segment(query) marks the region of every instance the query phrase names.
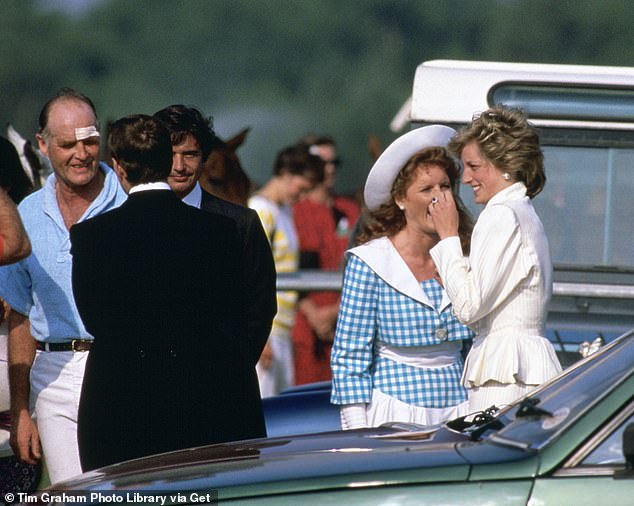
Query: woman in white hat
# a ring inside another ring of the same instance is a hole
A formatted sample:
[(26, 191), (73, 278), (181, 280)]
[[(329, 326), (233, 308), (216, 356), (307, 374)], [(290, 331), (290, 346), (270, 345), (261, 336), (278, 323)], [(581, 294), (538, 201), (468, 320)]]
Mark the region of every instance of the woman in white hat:
[[(358, 241), (361, 245), (348, 251), (342, 291), (342, 297), (331, 360), (333, 383), (331, 402), (341, 406), (342, 428), (347, 429), (376, 426), (386, 422), (402, 422), (432, 425), (466, 413), (466, 393), (460, 383), (463, 366), (461, 351), (463, 345), (473, 334), (453, 316), (450, 302), (439, 281), (434, 263), (428, 251), (440, 240), (428, 210), (435, 195), (455, 189), (459, 173), (457, 163), (444, 148), (455, 131), (445, 126), (432, 125), (411, 131), (394, 141), (376, 161), (366, 181), (364, 196), (369, 215), (365, 221)], [(461, 216), (461, 236), (463, 247), (468, 248), (472, 222), (463, 207), (456, 209)]]
[(494, 405), (499, 408), (517, 399), (562, 370), (551, 342), (544, 336), (547, 305), (552, 293), (552, 266), (547, 238), (531, 201), (542, 189), (546, 181), (538, 134), (520, 110), (497, 106), (482, 113), (452, 139), (450, 149), (462, 158), (464, 169), (462, 181), (473, 188), (476, 203), (485, 205), (474, 228), (471, 249), (468, 258), (459, 241), (458, 217), (451, 192), (439, 192), (436, 196), (438, 202), (429, 208), (441, 240), (431, 252), (459, 320), (477, 330), (477, 335), (466, 361), (463, 384), (468, 389), (470, 412), (484, 410)]

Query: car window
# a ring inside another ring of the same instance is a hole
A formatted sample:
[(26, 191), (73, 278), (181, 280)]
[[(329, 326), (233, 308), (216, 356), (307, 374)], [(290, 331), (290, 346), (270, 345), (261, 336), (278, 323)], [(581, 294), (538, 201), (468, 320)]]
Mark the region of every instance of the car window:
[(623, 452), (623, 432), (628, 425), (634, 423), (634, 414), (632, 414), (625, 422), (621, 424), (581, 462), (581, 465), (606, 465), (625, 464), (625, 460)]
[[(631, 218), (634, 214), (634, 179), (630, 176), (634, 162), (634, 149), (616, 147), (544, 146), (544, 151), (547, 182), (542, 193), (537, 196), (533, 202), (545, 228), (549, 241), (554, 264), (634, 266), (634, 250), (631, 246)], [(462, 185), (460, 192), (465, 203), (475, 217), (483, 208), (474, 203), (472, 192)]]

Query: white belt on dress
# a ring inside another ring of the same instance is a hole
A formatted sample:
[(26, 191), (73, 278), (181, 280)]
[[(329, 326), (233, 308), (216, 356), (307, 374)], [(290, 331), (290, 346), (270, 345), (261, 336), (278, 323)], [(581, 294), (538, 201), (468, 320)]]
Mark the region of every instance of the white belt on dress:
[(459, 359), (461, 350), (461, 341), (457, 341), (445, 342), (440, 344), (427, 346), (403, 347), (398, 347), (389, 345), (381, 341), (377, 341), (375, 348), (378, 356), (391, 360), (397, 363), (419, 368), (444, 367), (454, 364)]

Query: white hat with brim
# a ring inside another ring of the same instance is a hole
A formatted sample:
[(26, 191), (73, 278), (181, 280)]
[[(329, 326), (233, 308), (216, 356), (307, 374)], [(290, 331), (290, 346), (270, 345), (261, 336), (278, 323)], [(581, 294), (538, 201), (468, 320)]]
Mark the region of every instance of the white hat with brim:
[(391, 197), (391, 190), (396, 177), (409, 159), (418, 152), (428, 147), (446, 147), (451, 138), (455, 133), (455, 129), (442, 125), (430, 125), (410, 131), (398, 138), (387, 147), (375, 162), (368, 175), (364, 190), (364, 198), (367, 208), (371, 211), (375, 211), (384, 203), (388, 202)]

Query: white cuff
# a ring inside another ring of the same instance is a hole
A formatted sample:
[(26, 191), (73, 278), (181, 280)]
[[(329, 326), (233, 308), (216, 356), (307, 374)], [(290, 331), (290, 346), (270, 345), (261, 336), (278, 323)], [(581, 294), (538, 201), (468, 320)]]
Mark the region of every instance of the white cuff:
[(341, 406), (340, 411), (341, 425), (343, 430), (362, 428), (368, 427), (366, 412), (366, 403), (358, 403), (356, 404), (350, 404)]

